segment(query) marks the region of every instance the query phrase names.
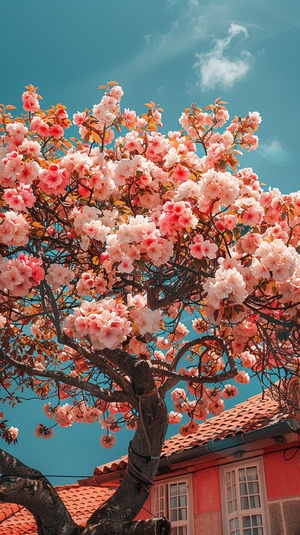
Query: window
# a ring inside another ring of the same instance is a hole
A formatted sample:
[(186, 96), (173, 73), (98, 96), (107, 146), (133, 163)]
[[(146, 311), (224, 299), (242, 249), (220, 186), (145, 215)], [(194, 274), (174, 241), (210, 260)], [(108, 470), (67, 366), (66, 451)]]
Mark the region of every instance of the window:
[(228, 466), (221, 469), (221, 478), (223, 505), (222, 509), (224, 529), (226, 535), (267, 535), (266, 518), (264, 506), (265, 501), (264, 480), (262, 476), (262, 466), (260, 462), (255, 461), (241, 464)]
[(190, 479), (183, 478), (185, 479), (174, 479), (160, 483), (154, 485), (152, 496), (152, 511), (155, 516), (159, 517), (164, 516), (170, 520), (172, 525), (171, 535), (193, 535), (192, 527), (191, 492), (191, 484)]

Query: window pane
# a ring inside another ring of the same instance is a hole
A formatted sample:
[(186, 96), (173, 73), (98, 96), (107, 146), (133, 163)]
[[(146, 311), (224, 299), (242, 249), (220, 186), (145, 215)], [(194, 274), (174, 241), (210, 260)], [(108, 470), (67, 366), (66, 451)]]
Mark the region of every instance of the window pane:
[(185, 495), (181, 496), (180, 496), (178, 500), (179, 502), (179, 506), (186, 506), (187, 504), (187, 496)]
[(227, 502), (228, 514), (230, 514), (236, 511), (237, 509), (236, 494), (235, 473), (234, 471), (230, 471), (225, 473), (226, 490), (227, 498)]
[(257, 468), (254, 466), (255, 467), (251, 467), (247, 468), (247, 480), (249, 481), (253, 480), (257, 480), (258, 479)]
[(162, 516), (166, 515), (165, 505), (164, 492), (165, 488), (164, 485), (160, 485), (156, 487), (155, 488), (155, 512), (156, 516)]
[(177, 484), (171, 484), (170, 487), (170, 495), (172, 496), (176, 496), (177, 494)]
[(249, 509), (249, 499), (246, 497), (241, 497), (241, 508), (242, 510)]
[(246, 481), (245, 469), (243, 468), (238, 470), (239, 477), (239, 481), (241, 482)]
[(170, 499), (170, 507), (172, 508), (176, 508), (177, 506), (177, 497), (173, 497), (171, 498)]
[(177, 528), (175, 527), (174, 526), (171, 530), (171, 535), (178, 535)]
[(230, 520), (229, 522), (230, 530), (234, 530), (239, 528), (239, 521), (237, 517), (235, 518)]
[(249, 482), (248, 486), (249, 490), (249, 494), (257, 494), (259, 493), (259, 489), (258, 482)]
[(230, 535), (240, 535), (239, 525), (239, 521), (237, 517), (233, 519), (232, 519), (229, 521)]
[(187, 490), (187, 489), (186, 483), (180, 483), (178, 486), (178, 494), (186, 494)]
[(173, 521), (177, 521), (177, 511), (178, 510), (174, 509), (172, 510), (171, 510), (170, 514), (170, 518), (171, 522)]
[(246, 516), (242, 518), (242, 523), (243, 527), (251, 527), (251, 523), (250, 516)]
[(179, 510), (179, 520), (186, 520), (187, 518), (187, 510), (186, 508), (182, 508), (180, 509)]
[(264, 535), (263, 529), (262, 526), (262, 515), (258, 514), (259, 515), (244, 516), (242, 517), (243, 535)]
[(258, 515), (260, 514), (257, 515), (253, 515), (252, 518), (252, 522), (253, 526), (262, 526), (262, 515)]
[(240, 486), (240, 494), (243, 496), (247, 496), (248, 492), (247, 485), (246, 483), (241, 483)]
[[(185, 526), (181, 526), (183, 527), (179, 527), (178, 530), (178, 535), (187, 535), (187, 527)], [(170, 534), (172, 535), (172, 533)]]
[(250, 496), (250, 508), (259, 508), (260, 506), (260, 498), (257, 494), (257, 496)]

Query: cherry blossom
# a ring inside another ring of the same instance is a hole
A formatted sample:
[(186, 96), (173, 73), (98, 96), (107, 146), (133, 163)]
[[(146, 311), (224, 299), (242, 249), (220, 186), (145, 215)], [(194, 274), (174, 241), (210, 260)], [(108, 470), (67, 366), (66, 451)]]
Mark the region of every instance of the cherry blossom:
[[(274, 382), (271, 375), (299, 373), (300, 256), (300, 192), (283, 195), (276, 187), (264, 190), (252, 167), (240, 168), (238, 159), (243, 150), (254, 151), (258, 144), (257, 131), (262, 119), (257, 111), (230, 119), (225, 103), (218, 99), (203, 110), (194, 104), (183, 112), (179, 120), (180, 130), (162, 131), (162, 109), (151, 101), (143, 114), (122, 106), (123, 89), (111, 81), (95, 104), (74, 114), (73, 123), (80, 139), (66, 138), (66, 132), (71, 124), (65, 106), (58, 104), (45, 111), (40, 106), (41, 97), (34, 86), (28, 85), (22, 96), (23, 109), (20, 117), (12, 117), (11, 108), (1, 107), (0, 170), (1, 212), (0, 217), (0, 326), (3, 333), (3, 359), (8, 358), (5, 382), (13, 392), (23, 381), (42, 398), (53, 397), (53, 406), (47, 402), (43, 412), (57, 424), (65, 428), (81, 421), (89, 424), (99, 420), (107, 432), (99, 440), (104, 447), (112, 447), (121, 424), (135, 430), (140, 427), (138, 399), (143, 399), (134, 375), (139, 363), (151, 374), (151, 389), (163, 399), (170, 388), (173, 407), (168, 422), (180, 424), (183, 436), (197, 432), (198, 422), (223, 412), (226, 400), (239, 392), (229, 381), (246, 385), (253, 374), (260, 373), (266, 384)], [(45, 438), (53, 436), (53, 429), (39, 423), (35, 435)]]
[(116, 441), (116, 437), (114, 435), (107, 433), (109, 434), (105, 434), (101, 435), (100, 442), (101, 446), (107, 449), (113, 447)]

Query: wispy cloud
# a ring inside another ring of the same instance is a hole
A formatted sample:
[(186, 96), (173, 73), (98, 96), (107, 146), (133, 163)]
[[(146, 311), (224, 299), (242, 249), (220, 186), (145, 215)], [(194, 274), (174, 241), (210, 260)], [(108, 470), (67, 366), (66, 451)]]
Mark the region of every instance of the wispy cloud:
[[(190, 51), (192, 57), (196, 46), (206, 38), (208, 33), (208, 27), (207, 14), (203, 15), (200, 10), (198, 0), (189, 0), (184, 10), (177, 10), (176, 17), (169, 22), (169, 26), (162, 32), (155, 31), (144, 35), (144, 41), (141, 45), (137, 54), (127, 59), (121, 64), (114, 67), (114, 73), (117, 69), (119, 78), (124, 79), (129, 77), (133, 79), (144, 71), (158, 68), (177, 59), (183, 54)], [(168, 3), (174, 7), (178, 0), (168, 0)], [(106, 73), (107, 79), (116, 75), (112, 73)]]
[(232, 58), (229, 55), (231, 48), (235, 48), (232, 43), (237, 37), (238, 43), (242, 40), (248, 39), (248, 32), (246, 28), (239, 24), (232, 23), (229, 27), (227, 37), (223, 39), (216, 40), (212, 49), (208, 52), (196, 54), (196, 60), (194, 68), (199, 78), (199, 83), (202, 90), (213, 89), (217, 87), (230, 88), (236, 83), (245, 77), (250, 70), (253, 62), (253, 57), (251, 53), (244, 49), (239, 50), (238, 55)]
[(258, 152), (261, 156), (274, 165), (285, 166), (290, 164), (294, 156), (294, 152), (285, 150), (277, 139), (272, 140), (265, 143), (261, 143), (259, 146)]
[(157, 64), (162, 63), (175, 57), (188, 50), (192, 50), (193, 46), (206, 37), (206, 32), (207, 24), (206, 17), (200, 14), (196, 8), (199, 6), (197, 0), (190, 0), (191, 4), (185, 14), (184, 18), (173, 20), (170, 24), (168, 31), (160, 34), (156, 33), (148, 34), (144, 36), (146, 47), (141, 52), (139, 56), (139, 60), (153, 61)]

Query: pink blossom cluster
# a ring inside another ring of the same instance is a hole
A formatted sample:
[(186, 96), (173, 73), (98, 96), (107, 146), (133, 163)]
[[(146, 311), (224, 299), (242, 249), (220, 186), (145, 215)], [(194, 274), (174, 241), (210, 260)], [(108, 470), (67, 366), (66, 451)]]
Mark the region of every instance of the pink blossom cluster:
[(49, 266), (45, 279), (48, 284), (52, 286), (53, 290), (56, 290), (65, 285), (69, 286), (71, 282), (74, 277), (74, 273), (71, 269), (58, 263), (54, 263)]
[(7, 212), (0, 214), (0, 241), (4, 244), (10, 246), (23, 246), (27, 244), (29, 240), (29, 234), (30, 228), (29, 224), (23, 215), (24, 214), (17, 213), (13, 210), (8, 210)]
[(40, 181), (39, 186), (42, 191), (49, 195), (59, 195), (64, 193), (69, 181), (68, 174), (57, 164), (53, 163), (49, 165), (47, 169), (41, 169), (39, 175)]
[(217, 270), (213, 279), (208, 279), (203, 285), (204, 290), (207, 292), (207, 301), (214, 309), (218, 309), (221, 301), (228, 299), (230, 304), (242, 304), (247, 296), (248, 294), (245, 281), (242, 275), (235, 267), (226, 269), (221, 265)]
[[(99, 241), (103, 243), (105, 242), (109, 232), (112, 225), (112, 222), (107, 216), (104, 225), (104, 218), (101, 218), (101, 211), (94, 207), (84, 206), (82, 211), (75, 210), (73, 213), (74, 217), (74, 228), (76, 232), (81, 238), (81, 246), (83, 250), (87, 250), (90, 244), (91, 240)], [(107, 226), (107, 222), (109, 225), (111, 226)]]
[[(61, 427), (67, 427), (72, 426), (74, 422), (81, 423), (86, 422), (84, 423), (90, 424), (98, 421), (102, 414), (100, 410), (96, 407), (87, 405), (85, 402), (82, 401), (74, 405), (69, 403), (65, 403), (64, 405), (57, 405), (56, 407), (52, 407), (50, 402), (44, 405), (44, 411), (47, 416), (54, 419)], [(46, 438), (50, 438), (48, 435)]]
[(152, 334), (160, 329), (160, 325), (162, 320), (162, 315), (160, 310), (152, 310), (147, 306), (147, 302), (145, 296), (138, 294), (134, 296), (130, 295), (127, 296), (127, 304), (130, 311), (129, 314), (135, 329), (142, 335), (148, 334)]
[(99, 349), (107, 348), (112, 349), (116, 348), (121, 342), (125, 340), (130, 333), (132, 329), (128, 316), (127, 307), (113, 299), (105, 299), (97, 301), (83, 301), (79, 307), (74, 309), (74, 314), (69, 316), (65, 324), (65, 329), (67, 333), (79, 339), (88, 336), (94, 348)]
[(7, 188), (4, 194), (4, 199), (6, 203), (12, 211), (17, 212), (22, 211), (26, 212), (27, 208), (31, 208), (34, 206), (36, 199), (32, 191), (32, 188), (28, 185), (22, 184), (16, 188)]
[(50, 426), (50, 428), (42, 424), (38, 424), (38, 425), (35, 430), (35, 436), (38, 438), (42, 438), (45, 440), (52, 438), (54, 435), (54, 431)]
[(174, 202), (168, 201), (164, 204), (162, 212), (159, 218), (159, 226), (163, 236), (168, 236), (170, 239), (175, 238), (185, 230), (195, 228), (198, 222), (197, 218), (193, 213), (190, 203), (186, 201), (182, 201)]
[(19, 433), (19, 429), (16, 427), (11, 426), (11, 427), (8, 428), (7, 431), (8, 434), (10, 439), (15, 442), (17, 439)]
[(9, 292), (12, 296), (22, 297), (26, 296), (32, 288), (38, 285), (44, 277), (44, 270), (42, 266), (42, 260), (31, 255), (30, 256), (20, 253), (16, 258), (8, 259), (0, 256), (0, 288), (4, 293)]
[[(223, 412), (225, 405), (223, 398), (226, 399), (238, 395), (238, 388), (234, 385), (226, 384), (223, 389), (217, 388), (212, 389), (191, 383), (188, 383), (188, 389), (195, 399), (189, 400), (187, 393), (183, 388), (177, 388), (171, 392), (171, 398), (174, 404), (174, 411), (170, 411), (169, 416), (169, 422), (173, 424), (177, 424), (181, 422), (182, 416), (185, 412), (191, 419), (188, 423), (181, 426), (179, 431), (182, 436), (187, 436), (196, 433), (199, 428), (199, 424), (194, 420), (206, 420), (210, 413), (215, 416)], [(237, 382), (242, 382), (242, 376), (239, 376)]]
[(198, 233), (195, 237), (193, 241), (189, 246), (191, 254), (194, 258), (202, 259), (203, 257), (207, 257), (210, 259), (216, 258), (217, 251), (218, 249), (217, 245), (210, 240), (204, 240), (202, 235)]

